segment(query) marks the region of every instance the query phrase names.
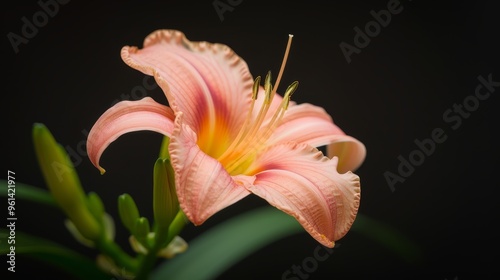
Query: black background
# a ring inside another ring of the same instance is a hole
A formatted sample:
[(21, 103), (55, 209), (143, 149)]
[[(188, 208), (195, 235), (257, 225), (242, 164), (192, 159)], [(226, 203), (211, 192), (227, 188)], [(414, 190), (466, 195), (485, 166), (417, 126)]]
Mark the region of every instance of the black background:
[[(153, 166), (162, 136), (151, 132), (138, 132), (122, 136), (106, 150), (101, 161), (108, 172), (102, 177), (84, 154), (85, 134), (101, 114), (117, 100), (133, 99), (132, 90), (143, 83), (143, 74), (126, 66), (118, 55), (123, 45), (141, 46), (145, 36), (157, 29), (179, 29), (192, 41), (207, 41), (227, 44), (246, 61), (253, 76), (278, 72), (289, 32), (295, 36), (280, 89), (297, 79), (301, 84), (293, 99), (323, 106), (344, 131), (364, 142), (368, 150), (366, 161), (357, 171), (362, 183), (361, 214), (393, 227), (418, 245), (423, 257), (416, 263), (407, 263), (392, 251), (369, 238), (370, 232), (361, 233), (352, 231), (339, 241), (340, 247), (306, 279), (471, 279), (496, 274), (498, 204), (496, 195), (498, 166), (498, 113), (500, 86), (452, 130), (452, 122), (444, 120), (443, 113), (473, 96), (480, 75), (500, 82), (498, 5), (491, 1), (400, 1), (402, 12), (392, 15), (390, 22), (348, 63), (339, 46), (341, 42), (354, 45), (355, 26), (363, 28), (373, 19), (369, 11), (387, 9), (387, 1), (341, 1), (329, 3), (317, 1), (232, 1), (234, 10), (224, 12), (222, 22), (211, 1), (107, 1), (103, 3), (73, 0), (62, 6), (16, 53), (7, 35), (10, 31), (22, 36), (23, 16), (30, 20), (42, 8), (34, 1), (10, 1), (2, 6), (3, 101), (2, 163), (5, 179), (7, 170), (15, 171), (18, 182), (44, 187), (43, 178), (38, 168), (31, 140), (31, 129), (34, 122), (44, 123), (63, 146), (76, 152), (76, 167), (86, 191), (96, 191), (106, 202), (106, 211), (115, 216), (117, 212), (116, 197), (126, 192), (135, 197), (145, 215), (151, 215), (150, 202)], [(249, 256), (222, 275), (219, 279), (281, 279), (284, 272), (313, 254), (318, 244), (304, 232), (281, 240)], [(18, 230), (55, 240), (92, 257), (96, 253), (74, 241), (65, 230), (61, 213), (25, 201), (17, 200)], [(408, 159), (409, 154), (418, 149), (414, 141), (430, 137), (435, 128), (443, 129), (447, 137), (403, 182), (395, 183), (393, 192), (384, 176), (385, 172), (398, 173), (399, 156)], [(247, 210), (266, 205), (265, 201), (251, 196), (217, 214), (200, 227), (188, 226), (181, 235), (188, 241), (228, 218)], [(19, 256), (16, 263), (17, 274), (6, 274), (10, 280), (37, 273), (39, 278), (69, 279), (46, 265)], [(157, 101), (167, 104), (160, 88), (146, 92)], [(117, 225), (117, 241), (127, 243), (122, 225)], [(1, 269), (7, 273), (7, 265), (3, 260)]]

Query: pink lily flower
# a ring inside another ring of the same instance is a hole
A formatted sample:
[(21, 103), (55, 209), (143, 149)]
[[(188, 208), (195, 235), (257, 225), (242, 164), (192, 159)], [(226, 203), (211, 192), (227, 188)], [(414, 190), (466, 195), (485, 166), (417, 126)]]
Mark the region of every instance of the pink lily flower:
[[(276, 92), (285, 64), (291, 41), (290, 37), (282, 66), (275, 85), (271, 85), (270, 75), (265, 78), (264, 86), (260, 86), (260, 77), (254, 80), (245, 61), (237, 55), (226, 45), (206, 42), (190, 42), (183, 33), (175, 30), (158, 30), (146, 37), (143, 48), (124, 46), (121, 51), (121, 57), (129, 66), (148, 75), (152, 75), (165, 93), (169, 106), (165, 106), (148, 97), (135, 101), (122, 101), (107, 110), (97, 121), (88, 136), (87, 151), (91, 162), (104, 174), (98, 161), (108, 145), (125, 133), (142, 130), (154, 131), (170, 137), (169, 151), (175, 175), (176, 189), (181, 209), (193, 224), (200, 225), (214, 214), (252, 193), (264, 199), (270, 204), (294, 217), (312, 237), (325, 246), (330, 247), (347, 233), (356, 217), (360, 201), (360, 178), (353, 173), (364, 161), (366, 153), (365, 146), (359, 141), (343, 132), (324, 109), (310, 104), (297, 104), (289, 99), (298, 84), (293, 82), (282, 96)], [(316, 148), (327, 146), (327, 157)]]

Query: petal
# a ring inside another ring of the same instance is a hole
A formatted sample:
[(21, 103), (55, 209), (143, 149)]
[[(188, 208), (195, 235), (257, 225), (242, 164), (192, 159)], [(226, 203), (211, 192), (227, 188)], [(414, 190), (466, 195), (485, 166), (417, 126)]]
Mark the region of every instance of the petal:
[(201, 224), (212, 215), (226, 207), (238, 201), (250, 193), (241, 185), (253, 182), (253, 176), (245, 176), (231, 177), (218, 161), (201, 151), (197, 144), (197, 136), (189, 126), (183, 122), (183, 113), (179, 112), (176, 118), (174, 132), (172, 136), (169, 148), (173, 167), (175, 172), (176, 188), (179, 202), (182, 209), (190, 221), (197, 225)]
[(120, 136), (129, 132), (143, 130), (148, 130), (158, 132), (170, 136), (173, 130), (173, 122), (174, 116), (172, 110), (168, 107), (158, 103), (149, 97), (136, 101), (122, 101), (116, 104), (101, 115), (92, 128), (88, 136), (87, 143), (87, 152), (92, 163), (103, 173), (105, 171), (99, 164), (99, 160), (102, 154), (107, 147)]
[(323, 108), (305, 103), (298, 105), (290, 106), (280, 125), (276, 130), (270, 140), (270, 145), (278, 143), (292, 142), (306, 143), (312, 146), (317, 147), (327, 145), (328, 156), (331, 158), (335, 156), (339, 157), (338, 172), (343, 173), (347, 171), (354, 171), (361, 165), (365, 158), (366, 154), (366, 149), (363, 143), (353, 137), (347, 135), (333, 122), (331, 117)]
[(359, 177), (350, 171), (340, 175), (336, 170), (337, 158), (330, 159), (326, 157), (318, 150), (306, 144), (295, 144), (289, 143), (272, 147), (256, 161), (254, 167), (262, 171), (257, 173), (255, 183), (248, 187), (249, 191), (265, 199), (272, 205), (296, 218), (308, 233), (324, 246), (333, 247), (335, 241), (343, 237), (351, 227), (357, 214), (360, 200), (360, 186)]
[(333, 123), (332, 119), (324, 109), (320, 107), (306, 103), (289, 107), (285, 115), (280, 124), (274, 133), (270, 143), (279, 143), (292, 142), (306, 143), (312, 146), (317, 147), (324, 145), (329, 144), (332, 135), (345, 135), (345, 133), (337, 126)]
[[(134, 235), (130, 235), (129, 238), (129, 243), (133, 251), (137, 253), (146, 255), (148, 253), (148, 249), (141, 244), (136, 238)], [(150, 236), (154, 235), (154, 233), (150, 233)]]
[(334, 139), (332, 139), (330, 144), (327, 147), (327, 156), (331, 158), (338, 157), (338, 172), (343, 173), (349, 171), (355, 171), (361, 166), (364, 161), (366, 157), (366, 148), (364, 144), (358, 140), (350, 136), (346, 135), (339, 135)]
[(158, 252), (158, 256), (170, 259), (174, 257), (178, 254), (185, 252), (188, 248), (188, 244), (184, 239), (179, 236), (175, 236), (173, 240), (164, 248)]
[[(245, 118), (251, 99), (253, 81), (246, 62), (239, 57), (227, 45), (204, 42), (190, 42), (181, 31), (169, 30), (157, 30), (146, 37), (143, 49), (127, 46), (123, 47), (121, 54), (123, 60), (130, 66), (146, 74), (153, 75), (165, 93), (170, 104), (174, 110), (184, 112), (185, 122), (201, 137), (212, 139), (214, 135), (228, 137), (234, 136), (237, 132)], [(222, 144), (208, 141), (202, 141), (204, 151), (210, 150), (212, 146)]]

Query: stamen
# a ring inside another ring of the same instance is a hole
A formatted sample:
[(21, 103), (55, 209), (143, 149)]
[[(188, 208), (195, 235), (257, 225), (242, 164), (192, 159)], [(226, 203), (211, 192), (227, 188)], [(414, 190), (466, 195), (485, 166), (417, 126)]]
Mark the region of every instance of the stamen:
[(266, 104), (270, 104), (272, 96), (272, 92), (273, 88), (271, 82), (271, 73), (269, 70), (266, 76), (264, 85), (265, 93), (265, 98), (264, 103)]
[(265, 97), (263, 105), (260, 110), (252, 127), (252, 128), (249, 133), (249, 137), (253, 137), (260, 127), (267, 113), (271, 103), (274, 96), (272, 93), (271, 74), (269, 70), (266, 76), (264, 85), (265, 93)]
[(291, 96), (295, 91), (298, 87), (298, 80), (289, 85), (285, 92), (283, 99), (280, 105), (269, 122), (263, 130), (260, 129), (260, 125), (258, 126), (254, 126), (254, 128), (258, 127), (259, 129), (257, 135), (253, 137), (246, 138), (242, 145), (238, 146), (239, 150), (246, 151), (243, 153), (238, 155), (238, 157), (229, 164), (230, 165), (225, 167), (228, 172), (234, 171), (250, 157), (254, 156), (258, 151), (265, 143), (269, 139), (276, 128), (279, 124), (285, 113), (288, 108)]
[(278, 110), (275, 113), (271, 119), (268, 125), (268, 127), (270, 127), (275, 124), (277, 125), (278, 121), (281, 120), (282, 116), (287, 109), (288, 108), (291, 96), (294, 93), (298, 86), (298, 81), (296, 81), (291, 84), (290, 84), (286, 90), (282, 101), (280, 105)]
[(288, 108), (291, 97), (291, 96), (295, 91), (298, 87), (298, 81), (296, 81), (291, 84), (290, 84), (286, 90), (282, 101), (280, 105), (278, 110), (275, 113), (272, 118), (267, 125), (265, 129), (258, 138), (263, 141), (267, 141), (274, 131), (280, 122)]
[(240, 144), (242, 140), (248, 131), (250, 127), (248, 125), (251, 121), (256, 99), (257, 100), (260, 83), (261, 77), (257, 76), (254, 82), (252, 89), (252, 100), (246, 119), (234, 140), (226, 150), (219, 158), (219, 161), (223, 161), (234, 149), (236, 145)]
[(291, 84), (290, 84), (286, 90), (284, 95), (284, 99), (286, 99), (286, 103), (283, 108), (285, 109), (283, 110), (287, 110), (288, 108), (291, 97), (291, 96), (296, 90), (298, 86), (298, 81), (296, 81)]
[(290, 49), (293, 36), (292, 34), (289, 34), (289, 39), (287, 45), (278, 76), (274, 88), (271, 83), (271, 74), (270, 70), (266, 76), (264, 88), (266, 93), (264, 104), (259, 113), (251, 133), (250, 132), (250, 137), (254, 137), (256, 133), (261, 126), (265, 116), (266, 115), (277, 89), (287, 61)]
[[(259, 76), (257, 76), (254, 82), (252, 89), (252, 99), (255, 100), (257, 99), (258, 95), (259, 88), (260, 84), (261, 77)], [(252, 104), (253, 106), (253, 103)]]
[(296, 81), (289, 85), (284, 94), (283, 99), (278, 108), (264, 128), (262, 130), (262, 125), (275, 95), (283, 73), (289, 53), (293, 35), (290, 34), (288, 42), (278, 76), (274, 87), (271, 82), (271, 72), (267, 73), (264, 84), (265, 96), (262, 106), (253, 122), (252, 119), (254, 104), (257, 97), (260, 80), (259, 76), (255, 81), (252, 90), (252, 103), (246, 119), (243, 126), (240, 130), (237, 136), (228, 149), (219, 157), (219, 161), (225, 165), (225, 169), (231, 174), (235, 171), (244, 170), (251, 161), (251, 159), (264, 145), (279, 124), (285, 113), (288, 108), (291, 96), (298, 87), (298, 82)]

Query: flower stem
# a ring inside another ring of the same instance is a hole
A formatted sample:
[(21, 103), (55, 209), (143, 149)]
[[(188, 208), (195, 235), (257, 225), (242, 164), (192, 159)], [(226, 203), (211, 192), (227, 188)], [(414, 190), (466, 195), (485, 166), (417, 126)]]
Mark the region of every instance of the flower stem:
[(151, 270), (154, 266), (157, 259), (157, 254), (158, 250), (150, 250), (142, 259), (140, 267), (136, 276), (135, 280), (147, 280), (149, 276)]
[(122, 250), (120, 246), (119, 246), (113, 241), (106, 238), (100, 238), (96, 243), (97, 249), (103, 253), (108, 256), (115, 262), (118, 267), (123, 268), (131, 272), (137, 272), (139, 268), (139, 264), (137, 260), (132, 257)]
[(180, 209), (179, 211), (169, 227), (168, 236), (166, 242), (162, 244), (157, 242), (148, 252), (140, 262), (139, 268), (136, 276), (135, 280), (147, 280), (151, 271), (155, 264), (157, 259), (157, 255), (160, 250), (166, 245), (163, 244), (169, 244), (182, 230), (186, 224), (187, 219), (184, 213)]

